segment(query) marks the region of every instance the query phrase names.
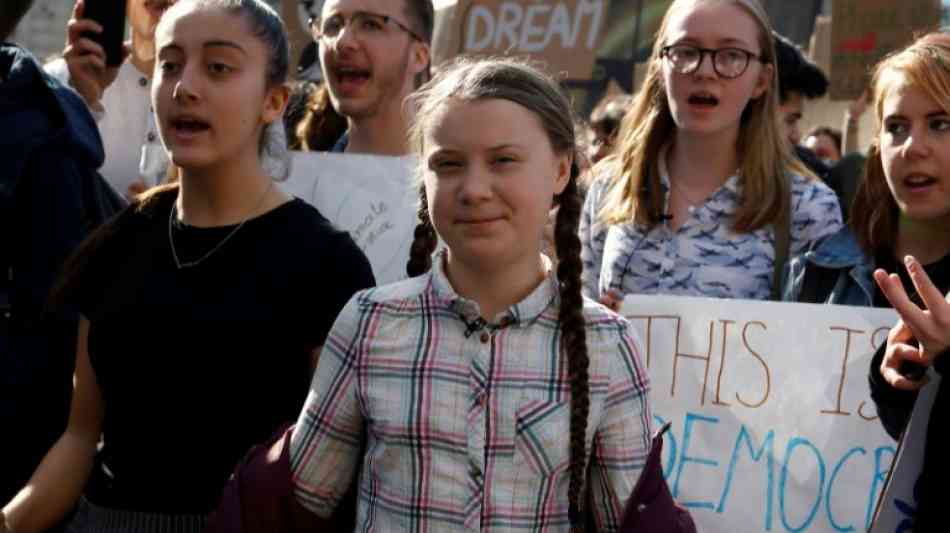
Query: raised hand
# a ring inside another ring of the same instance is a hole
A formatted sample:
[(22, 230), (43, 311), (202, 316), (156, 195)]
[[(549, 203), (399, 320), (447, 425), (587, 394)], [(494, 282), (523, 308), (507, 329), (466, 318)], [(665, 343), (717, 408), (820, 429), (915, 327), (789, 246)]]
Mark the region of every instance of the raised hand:
[[(926, 367), (931, 366), (937, 356), (950, 349), (950, 293), (945, 297), (934, 285), (918, 261), (909, 255), (905, 260), (906, 267), (925, 308), (922, 309), (910, 300), (898, 276), (879, 269), (874, 273), (875, 280), (890, 303), (902, 318), (888, 335), (887, 346), (881, 368), (882, 375), (889, 384), (898, 389), (915, 390), (924, 385), (923, 381), (909, 379), (900, 372), (902, 364), (907, 361)], [(917, 342), (917, 346), (912, 345), (913, 340)]]

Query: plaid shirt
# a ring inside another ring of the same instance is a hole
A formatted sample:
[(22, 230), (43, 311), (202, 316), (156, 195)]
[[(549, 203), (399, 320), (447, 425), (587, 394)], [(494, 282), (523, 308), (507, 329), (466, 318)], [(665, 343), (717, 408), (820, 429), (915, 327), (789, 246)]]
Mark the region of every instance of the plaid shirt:
[[(557, 281), (552, 274), (527, 297), (480, 330), (470, 331), (479, 315), (478, 305), (455, 294), (443, 272), (441, 255), (429, 274), (355, 295), (340, 314), (324, 346), (308, 398), (291, 440), (291, 460), (296, 496), (310, 510), (325, 517), (332, 513), (360, 466), (357, 531), (568, 531), (570, 387), (566, 362), (560, 351)], [(588, 483), (592, 511), (601, 531), (616, 531), (624, 505), (638, 479), (650, 446), (649, 386), (638, 337), (628, 321), (585, 299), (584, 311), (590, 363), (590, 412), (585, 440), (591, 462)]]

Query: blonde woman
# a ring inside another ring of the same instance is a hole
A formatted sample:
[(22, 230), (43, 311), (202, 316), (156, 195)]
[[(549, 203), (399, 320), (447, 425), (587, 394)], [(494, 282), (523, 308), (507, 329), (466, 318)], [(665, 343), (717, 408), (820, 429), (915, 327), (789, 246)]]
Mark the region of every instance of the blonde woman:
[(588, 195), (581, 222), (585, 294), (617, 309), (627, 293), (690, 295), (729, 298), (765, 299), (777, 297), (776, 260), (805, 250), (810, 243), (838, 230), (843, 225), (836, 195), (795, 161), (778, 125), (775, 54), (768, 17), (756, 0), (676, 0), (666, 13), (655, 44), (645, 83), (624, 119), (616, 154), (599, 164), (596, 179)]

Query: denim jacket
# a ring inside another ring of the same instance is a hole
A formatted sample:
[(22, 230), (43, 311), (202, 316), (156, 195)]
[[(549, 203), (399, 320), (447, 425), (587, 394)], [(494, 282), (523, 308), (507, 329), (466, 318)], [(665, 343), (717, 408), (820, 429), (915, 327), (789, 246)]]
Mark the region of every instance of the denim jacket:
[(849, 228), (844, 228), (819, 243), (807, 252), (792, 259), (787, 267), (783, 295), (783, 301), (799, 301), (803, 287), (806, 271), (816, 268), (829, 270), (828, 274), (836, 276), (836, 281), (830, 294), (824, 303), (860, 306), (873, 306), (875, 289), (872, 274), (875, 267), (873, 259), (864, 253)]

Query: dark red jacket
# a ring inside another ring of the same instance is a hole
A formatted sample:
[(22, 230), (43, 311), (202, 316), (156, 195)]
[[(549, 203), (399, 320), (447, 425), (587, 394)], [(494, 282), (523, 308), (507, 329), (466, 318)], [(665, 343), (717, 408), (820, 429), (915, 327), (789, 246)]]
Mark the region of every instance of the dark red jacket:
[(293, 425), (281, 429), (267, 442), (252, 448), (238, 465), (225, 488), (218, 508), (211, 518), (205, 533), (312, 533), (353, 531), (356, 517), (356, 485), (355, 480), (333, 517), (329, 520), (320, 518), (303, 507), (295, 498), (290, 465), (290, 441)]
[[(356, 479), (331, 520), (321, 519), (308, 511), (297, 501), (294, 495), (289, 455), (292, 426), (279, 431), (268, 443), (254, 447), (237, 467), (223, 494), (221, 503), (205, 533), (296, 533), (349, 532), (354, 530), (356, 513)], [(620, 532), (625, 533), (696, 533), (696, 528), (688, 512), (676, 504), (662, 475), (661, 455), (663, 428), (654, 438), (650, 454), (640, 478), (626, 507)], [(589, 525), (588, 529), (593, 532), (594, 528)]]

